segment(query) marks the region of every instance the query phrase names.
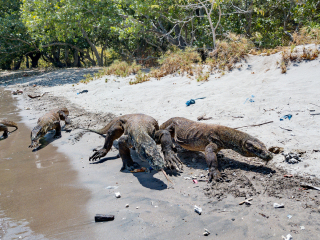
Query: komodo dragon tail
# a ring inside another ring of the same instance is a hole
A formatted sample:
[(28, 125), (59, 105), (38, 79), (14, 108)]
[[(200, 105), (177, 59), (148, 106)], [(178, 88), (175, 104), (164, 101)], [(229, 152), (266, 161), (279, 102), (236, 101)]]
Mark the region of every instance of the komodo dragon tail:
[(105, 137), (107, 136), (100, 131), (102, 130), (98, 130), (83, 128), (78, 128), (76, 129), (80, 129), (92, 132), (100, 135), (104, 137)]
[(14, 130), (9, 133), (11, 133), (17, 130), (18, 129), (18, 125), (14, 122), (13, 121), (1, 120), (0, 123), (8, 127), (15, 127), (15, 129)]

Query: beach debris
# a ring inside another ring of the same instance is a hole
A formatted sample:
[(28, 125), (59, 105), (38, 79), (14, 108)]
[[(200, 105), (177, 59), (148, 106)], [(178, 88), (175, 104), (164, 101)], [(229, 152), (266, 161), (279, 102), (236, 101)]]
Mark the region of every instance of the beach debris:
[(146, 172), (146, 168), (144, 167), (143, 167), (139, 169), (133, 169), (135, 170), (129, 172), (135, 173), (142, 172)]
[(125, 204), (127, 205), (124, 207), (128, 208), (129, 206), (129, 204)]
[(292, 217), (292, 215), (287, 215), (288, 219), (291, 219)]
[(305, 230), (305, 227), (304, 226), (300, 226), (301, 231), (302, 230)]
[(109, 186), (104, 189), (117, 189), (119, 187), (117, 186)]
[(289, 178), (293, 177), (293, 175), (284, 175), (284, 177)]
[(206, 114), (203, 115), (198, 117), (197, 119), (198, 121), (205, 120), (209, 120), (213, 118), (211, 117), (206, 117), (205, 118)]
[(195, 100), (202, 99), (206, 98), (207, 97), (203, 97), (201, 98), (191, 99), (186, 102), (186, 105), (189, 106), (192, 104), (195, 104)]
[(172, 185), (173, 183), (168, 177), (166, 173), (162, 168), (161, 170), (166, 178), (168, 182), (170, 182)]
[(195, 205), (194, 207), (194, 211), (200, 215), (201, 215), (202, 211), (202, 208), (199, 207)]
[(191, 178), (189, 177), (184, 177), (185, 180), (191, 180)]
[(121, 196), (120, 192), (116, 192), (115, 195), (116, 198), (120, 198)]
[(193, 179), (193, 183), (197, 184), (199, 182), (195, 179)]
[(247, 205), (251, 205), (252, 203), (248, 201), (252, 201), (253, 199), (254, 198), (250, 198), (248, 199), (247, 199), (239, 203), (239, 205), (243, 205), (245, 203)]
[(249, 125), (233, 128), (236, 129), (247, 127), (252, 127), (259, 126), (271, 123), (273, 123), (273, 121), (267, 121), (269, 122), (265, 122), (260, 124)]
[(17, 91), (13, 91), (12, 94), (14, 95), (23, 94), (23, 91), (21, 90), (15, 90)]
[(100, 222), (109, 221), (113, 221), (114, 219), (114, 215), (97, 214), (96, 214), (95, 218), (95, 222)]
[(271, 147), (267, 150), (275, 154), (278, 154), (284, 151), (284, 148), (275, 146), (273, 146)]
[(82, 91), (77, 93), (77, 95), (84, 93), (87, 93), (89, 91), (87, 90), (82, 90)]
[(290, 120), (292, 118), (292, 114), (286, 114), (288, 115), (284, 115), (284, 116), (280, 118), (280, 121), (282, 121), (286, 119)]
[(283, 203), (279, 204), (278, 203), (274, 203), (273, 206), (275, 208), (284, 208), (284, 204)]
[(28, 95), (28, 97), (33, 99), (34, 98), (39, 98), (43, 97), (46, 93), (49, 93), (47, 92), (44, 93), (40, 95), (39, 95), (31, 96), (33, 95)]
[(251, 96), (251, 97), (246, 99), (244, 103), (244, 105), (247, 101), (251, 102), (254, 102), (253, 98), (256, 96), (252, 95)]
[[(284, 128), (280, 126), (278, 126), (282, 129), (288, 131), (292, 131), (292, 129)], [(296, 136), (292, 133), (291, 135), (294, 136)]]
[(204, 229), (203, 235), (205, 236), (209, 236), (210, 234), (210, 232), (206, 229)]
[(285, 240), (292, 240), (293, 239), (291, 235), (289, 233), (286, 237), (282, 236), (282, 239)]
[(296, 153), (292, 152), (286, 153), (283, 152), (282, 154), (284, 157), (286, 162), (290, 164), (294, 164), (302, 161), (303, 158), (301, 156), (303, 155), (300, 153)]
[(312, 184), (302, 182), (301, 181), (300, 186), (305, 188), (312, 189), (320, 191), (320, 187), (313, 186)]
[(259, 213), (260, 215), (266, 218), (268, 218), (270, 217), (262, 213)]
[(23, 108), (26, 110), (31, 110), (33, 108), (27, 107)]

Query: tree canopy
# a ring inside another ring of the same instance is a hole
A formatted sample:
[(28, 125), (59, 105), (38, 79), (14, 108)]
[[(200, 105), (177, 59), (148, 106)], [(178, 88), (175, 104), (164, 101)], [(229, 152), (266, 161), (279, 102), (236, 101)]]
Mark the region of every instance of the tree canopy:
[(173, 46), (182, 50), (188, 47), (216, 49), (216, 39), (222, 39), (230, 32), (243, 35), (252, 40), (257, 47), (268, 48), (289, 44), (293, 39), (293, 34), (303, 27), (320, 29), (320, 1), (311, 0), (149, 0), (43, 0), (0, 0), (0, 65), (2, 69), (18, 68), (24, 58), (32, 60), (32, 66), (36, 67), (40, 57), (58, 67), (79, 66), (85, 64), (102, 66), (106, 64), (105, 52), (111, 49), (121, 57), (132, 60), (159, 56)]

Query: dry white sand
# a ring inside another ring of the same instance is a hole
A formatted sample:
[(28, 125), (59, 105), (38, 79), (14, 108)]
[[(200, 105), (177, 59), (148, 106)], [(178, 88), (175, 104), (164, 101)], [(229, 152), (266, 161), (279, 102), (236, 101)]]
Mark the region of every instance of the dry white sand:
[[(219, 74), (211, 75), (207, 82), (197, 82), (193, 79), (176, 75), (135, 85), (129, 85), (129, 80), (135, 77), (121, 78), (110, 76), (84, 84), (74, 85), (74, 78), (69, 85), (59, 81), (55, 81), (54, 74), (62, 78), (64, 70), (48, 74), (52, 80), (42, 84), (40, 78), (25, 79), (23, 85), (33, 84), (46, 85), (50, 83), (51, 87), (34, 88), (38, 93), (50, 92), (38, 101), (19, 96), (20, 106), (33, 109), (21, 111), (25, 122), (31, 129), (35, 124), (38, 117), (44, 114), (45, 110), (54, 106), (53, 97), (67, 100), (69, 105), (73, 104), (92, 113), (122, 115), (132, 113), (143, 113), (153, 116), (161, 123), (172, 117), (184, 117), (194, 120), (203, 114), (214, 119), (203, 122), (225, 125), (231, 127), (238, 127), (274, 121), (270, 124), (240, 129), (262, 140), (268, 147), (275, 146), (283, 147), (286, 152), (298, 149), (305, 151), (302, 162), (295, 164), (285, 163), (282, 155), (275, 155), (273, 162), (292, 173), (305, 174), (320, 177), (319, 163), (320, 153), (312, 150), (320, 150), (319, 135), (320, 115), (310, 115), (320, 112), (320, 100), (318, 96), (320, 92), (320, 59), (290, 65), (286, 74), (282, 74), (276, 63), (280, 58), (280, 53), (269, 56), (250, 56), (235, 69), (223, 75)], [(80, 183), (91, 191), (92, 196), (86, 208), (92, 219), (95, 213), (107, 213), (116, 215), (116, 221), (102, 224), (84, 223), (83, 233), (84, 239), (166, 239), (194, 239), (203, 237), (204, 227), (212, 233), (208, 238), (230, 239), (236, 236), (240, 239), (280, 239), (289, 233), (296, 239), (317, 239), (319, 216), (314, 207), (307, 209), (312, 192), (301, 192), (300, 197), (296, 202), (289, 196), (279, 199), (262, 194), (253, 195), (252, 207), (237, 204), (245, 198), (235, 198), (230, 195), (221, 201), (214, 198), (207, 198), (202, 191), (207, 185), (204, 181), (194, 185), (191, 180), (184, 180), (184, 177), (205, 174), (206, 165), (202, 159), (195, 163), (189, 159), (192, 166), (185, 166), (184, 172), (177, 176), (170, 176), (174, 183), (174, 189), (167, 189), (166, 181), (162, 173), (143, 174), (120, 173), (121, 160), (116, 158), (117, 151), (113, 150), (108, 154), (106, 159), (97, 164), (90, 164), (87, 160), (93, 148), (103, 144), (103, 139), (92, 132), (85, 134), (78, 143), (72, 144), (72, 139), (79, 130), (69, 133), (63, 132), (61, 138), (51, 143), (70, 157), (71, 163), (79, 174)], [(273, 176), (263, 175), (247, 169), (246, 164), (244, 168), (239, 167), (231, 168), (231, 172), (247, 176), (252, 182), (256, 174), (263, 177), (255, 180), (260, 184)], [(193, 210), (194, 204), (203, 208), (203, 213), (200, 217)], [(285, 209), (273, 209), (273, 202), (285, 203)], [(187, 100), (205, 97), (189, 107), (185, 104)], [(285, 114), (292, 114), (291, 120), (279, 121)], [(113, 196), (118, 190), (123, 196), (118, 200)], [(107, 186), (118, 186), (118, 189), (106, 189)], [(88, 236), (87, 230), (94, 232), (95, 236)], [(102, 126), (91, 125), (90, 128), (98, 128)], [(88, 93), (76, 94), (87, 89)], [(306, 227), (306, 231), (300, 229), (300, 225)], [(293, 215), (292, 220), (286, 215)], [(228, 155), (229, 160), (235, 156)], [(16, 89), (20, 85), (12, 85)], [(125, 209), (127, 203), (131, 206)], [(25, 89), (31, 92), (32, 88)], [(288, 131), (281, 128), (293, 130)]]
[[(273, 160), (288, 169), (293, 173), (306, 173), (320, 177), (320, 153), (312, 150), (320, 150), (320, 115), (310, 115), (320, 113), (320, 60), (290, 64), (287, 73), (282, 74), (277, 63), (280, 59), (280, 53), (269, 56), (250, 56), (241, 63), (237, 64), (238, 67), (222, 76), (218, 74), (212, 74), (207, 82), (199, 82), (190, 78), (177, 75), (164, 77), (159, 82), (155, 79), (141, 84), (129, 85), (129, 81), (135, 77), (120, 78), (113, 76), (107, 76), (89, 83), (76, 85), (66, 84), (59, 86), (42, 88), (42, 92), (48, 92), (53, 95), (66, 98), (73, 103), (90, 112), (111, 113), (117, 115), (133, 113), (144, 113), (152, 116), (161, 123), (172, 117), (183, 117), (193, 120), (204, 114), (212, 119), (204, 122), (234, 127), (239, 127), (273, 121), (272, 123), (256, 127), (251, 127), (239, 129), (256, 137), (265, 143), (267, 147), (274, 146), (284, 147), (285, 153), (297, 149), (305, 151), (302, 162), (293, 165), (284, 163), (282, 155), (276, 156)], [(187, 107), (186, 101), (202, 97), (206, 98), (197, 100), (195, 104)], [(291, 120), (280, 121), (280, 118), (287, 114), (292, 114)], [(77, 95), (77, 93), (85, 89), (90, 92)], [(255, 102), (249, 102), (250, 98)], [(311, 45), (307, 47), (315, 47)]]

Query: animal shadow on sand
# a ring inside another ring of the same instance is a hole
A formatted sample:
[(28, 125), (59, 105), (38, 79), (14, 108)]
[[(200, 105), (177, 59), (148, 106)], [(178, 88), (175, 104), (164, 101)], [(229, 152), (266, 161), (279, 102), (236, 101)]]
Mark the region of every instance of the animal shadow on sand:
[[(127, 170), (125, 170), (121, 172), (127, 174), (133, 174), (138, 180), (142, 186), (150, 189), (157, 190), (164, 190), (168, 188), (167, 184), (161, 180), (153, 176), (157, 173), (154, 169), (149, 173), (141, 172), (137, 173), (133, 173)], [(145, 167), (147, 170), (150, 166), (147, 161), (142, 161), (134, 150), (130, 150), (131, 156), (134, 162), (137, 162), (141, 167)], [(119, 155), (116, 156), (103, 158), (95, 162), (90, 163), (93, 164), (100, 164), (110, 160), (115, 160), (122, 161)]]
[[(55, 130), (51, 130), (53, 131), (50, 131), (43, 137), (39, 139), (39, 146), (33, 149), (32, 152), (36, 152), (44, 148), (50, 144), (51, 143), (60, 138), (61, 137), (55, 138), (54, 136)], [(63, 129), (65, 128), (63, 127), (61, 131), (64, 132), (69, 132), (70, 130)]]

